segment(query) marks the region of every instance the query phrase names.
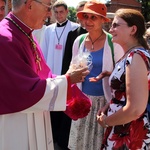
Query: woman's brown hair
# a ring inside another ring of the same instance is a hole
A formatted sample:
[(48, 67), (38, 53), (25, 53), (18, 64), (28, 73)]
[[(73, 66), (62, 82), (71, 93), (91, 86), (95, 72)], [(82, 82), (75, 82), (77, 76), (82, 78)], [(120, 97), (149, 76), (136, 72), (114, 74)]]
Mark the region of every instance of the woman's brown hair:
[(133, 9), (118, 9), (115, 14), (117, 16), (123, 19), (128, 25), (130, 27), (134, 25), (137, 27), (137, 30), (135, 34), (134, 35), (134, 36), (142, 46), (146, 49), (148, 49), (148, 46), (146, 41), (144, 37), (145, 31), (146, 33), (145, 21), (144, 17), (141, 13), (140, 11)]

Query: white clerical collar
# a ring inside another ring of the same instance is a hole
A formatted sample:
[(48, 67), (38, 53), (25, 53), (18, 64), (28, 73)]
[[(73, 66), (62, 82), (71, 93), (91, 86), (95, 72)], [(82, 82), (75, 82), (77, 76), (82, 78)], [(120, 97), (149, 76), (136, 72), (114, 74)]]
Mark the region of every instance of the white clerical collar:
[(59, 23), (60, 22), (56, 22), (58, 26), (63, 26), (67, 24), (68, 19), (64, 20), (66, 21)]
[(18, 20), (28, 28), (32, 31), (33, 29), (28, 26), (16, 16), (13, 14), (16, 19)]

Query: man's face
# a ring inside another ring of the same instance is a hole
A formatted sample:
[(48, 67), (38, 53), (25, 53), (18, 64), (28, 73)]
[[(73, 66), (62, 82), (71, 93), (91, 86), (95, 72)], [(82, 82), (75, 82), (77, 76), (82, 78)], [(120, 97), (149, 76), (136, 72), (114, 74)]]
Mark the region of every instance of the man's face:
[(0, 1), (0, 21), (4, 18), (5, 14), (5, 2), (1, 0)]
[(62, 6), (58, 6), (60, 7), (55, 7), (54, 10), (54, 15), (56, 20), (60, 23), (64, 22), (66, 20), (68, 13), (68, 8), (67, 10)]
[(32, 3), (32, 10), (31, 15), (32, 15), (31, 17), (32, 23), (30, 27), (33, 29), (38, 29), (42, 28), (43, 24), (45, 24), (46, 19), (49, 17), (51, 17), (51, 9), (50, 11), (51, 5), (51, 0), (33, 0)]

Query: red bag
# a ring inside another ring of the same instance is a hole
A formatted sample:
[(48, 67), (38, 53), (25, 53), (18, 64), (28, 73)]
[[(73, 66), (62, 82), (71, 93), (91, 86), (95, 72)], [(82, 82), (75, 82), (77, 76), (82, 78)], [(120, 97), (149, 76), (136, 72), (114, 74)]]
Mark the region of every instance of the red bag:
[(91, 100), (74, 84), (73, 86), (72, 84), (71, 90), (72, 91), (68, 93), (67, 105), (66, 109), (65, 114), (69, 116), (71, 119), (76, 120), (80, 118), (83, 118), (88, 115), (89, 112), (92, 104)]

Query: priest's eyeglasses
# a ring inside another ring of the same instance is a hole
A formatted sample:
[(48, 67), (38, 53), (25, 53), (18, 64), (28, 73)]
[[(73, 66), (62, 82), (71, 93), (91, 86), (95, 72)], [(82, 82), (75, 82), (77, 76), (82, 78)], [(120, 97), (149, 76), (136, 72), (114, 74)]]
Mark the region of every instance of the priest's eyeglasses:
[(50, 12), (52, 8), (52, 7), (51, 3), (50, 5), (48, 5), (38, 0), (33, 0), (36, 2), (37, 2), (42, 5), (46, 7), (48, 12)]

